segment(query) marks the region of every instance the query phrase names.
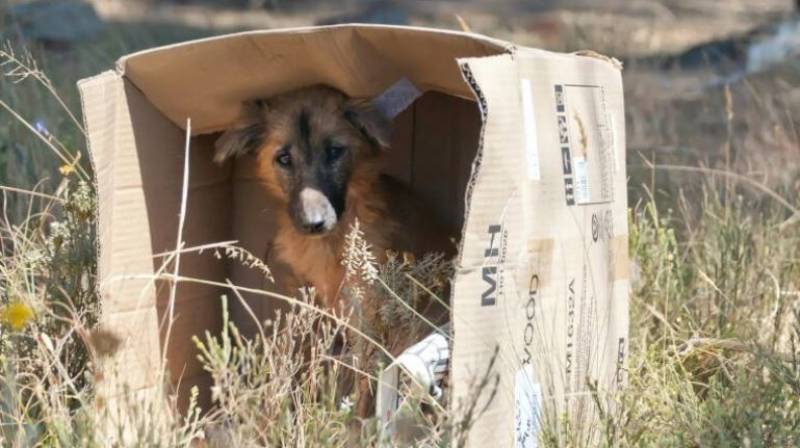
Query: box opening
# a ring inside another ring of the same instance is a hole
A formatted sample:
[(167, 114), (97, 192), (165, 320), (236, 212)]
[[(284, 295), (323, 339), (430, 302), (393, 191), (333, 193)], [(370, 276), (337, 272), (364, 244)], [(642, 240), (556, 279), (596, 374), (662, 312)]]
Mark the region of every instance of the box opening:
[[(454, 237), (460, 239), (466, 207), (466, 193), (479, 143), (481, 121), (478, 103), (436, 91), (428, 91), (394, 119), (393, 147), (384, 154), (384, 172), (408, 186)], [(185, 248), (192, 248), (217, 242), (236, 240), (237, 244), (263, 261), (275, 230), (274, 204), (254, 173), (252, 160), (247, 157), (219, 166), (212, 162), (214, 143), (221, 133), (216, 132), (191, 137), (189, 188), (184, 234)], [(191, 339), (193, 335), (202, 336), (206, 330), (218, 335), (222, 328), (220, 296), (227, 295), (232, 321), (247, 335), (257, 328), (250, 314), (231, 291), (222, 288), (191, 283), (181, 283), (177, 290), (174, 321), (166, 354), (172, 380), (177, 385), (181, 405), (186, 406), (191, 387), (198, 386), (203, 408), (208, 409), (210, 379), (197, 359), (197, 351)], [(150, 140), (154, 134), (172, 137), (151, 143), (162, 147), (160, 151), (147, 144), (138, 147), (150, 149), (139, 153), (148, 216), (170, 217), (150, 226), (152, 253), (159, 254), (174, 250), (180, 197), (180, 175), (184, 149), (183, 132), (162, 120), (160, 127), (154, 122), (141, 123), (142, 134), (135, 137)], [(182, 254), (180, 276), (224, 282), (229, 278), (236, 286), (273, 291), (276, 287), (257, 269), (247, 267), (235, 258), (214, 256), (220, 251), (209, 250)], [(285, 302), (260, 295), (243, 293), (244, 300), (261, 321), (273, 316), (276, 309), (286, 307)], [(168, 315), (169, 285), (165, 282), (156, 286), (158, 321), (163, 322)], [(158, 256), (153, 259), (153, 270), (162, 269), (166, 257)], [(164, 346), (166, 332), (162, 329), (160, 343)]]

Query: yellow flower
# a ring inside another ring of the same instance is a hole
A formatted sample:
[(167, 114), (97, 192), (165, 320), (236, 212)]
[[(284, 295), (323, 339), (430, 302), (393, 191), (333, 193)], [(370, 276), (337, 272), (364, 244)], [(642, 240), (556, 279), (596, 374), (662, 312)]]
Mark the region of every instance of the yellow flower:
[(33, 311), (31, 307), (21, 302), (13, 302), (4, 307), (0, 313), (0, 319), (4, 323), (8, 324), (13, 330), (17, 331), (21, 330), (34, 315)]
[(74, 165), (70, 164), (66, 164), (59, 167), (59, 169), (60, 173), (64, 176), (66, 176), (70, 174), (75, 171)]

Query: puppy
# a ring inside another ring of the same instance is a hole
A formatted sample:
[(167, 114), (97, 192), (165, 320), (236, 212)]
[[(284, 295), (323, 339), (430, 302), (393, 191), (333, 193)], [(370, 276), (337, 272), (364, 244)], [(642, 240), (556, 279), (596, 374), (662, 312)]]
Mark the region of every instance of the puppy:
[(251, 156), (259, 179), (278, 203), (277, 228), (273, 243), (273, 256), (288, 267), (297, 286), (314, 286), (320, 305), (337, 312), (343, 304), (341, 292), (345, 271), (341, 263), (347, 234), (357, 219), (377, 261), (383, 261), (388, 250), (420, 256), (428, 252), (442, 252), (451, 256), (455, 249), (448, 236), (402, 185), (381, 174), (380, 155), (390, 147), (391, 123), (366, 101), (353, 100), (334, 88), (315, 86), (297, 90), (264, 100), (257, 100), (246, 103), (244, 117), (217, 140), (215, 160), (220, 163), (235, 157)]

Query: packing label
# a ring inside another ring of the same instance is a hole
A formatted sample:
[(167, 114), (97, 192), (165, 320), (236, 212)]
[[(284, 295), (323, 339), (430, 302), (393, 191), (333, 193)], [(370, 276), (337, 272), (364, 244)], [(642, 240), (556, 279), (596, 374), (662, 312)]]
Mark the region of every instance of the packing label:
[(541, 405), (541, 389), (539, 384), (534, 383), (531, 364), (526, 364), (515, 374), (515, 391), (514, 395), (515, 405), (515, 444), (516, 448), (538, 448), (539, 426), (539, 419), (540, 421), (539, 409)]
[(564, 179), (565, 199), (568, 206), (608, 203), (613, 201), (614, 146), (613, 135), (607, 111), (603, 86), (566, 84), (556, 84), (554, 88), (556, 104), (556, 118)]
[(578, 204), (584, 204), (591, 201), (591, 195), (589, 189), (588, 166), (587, 159), (584, 157), (579, 157), (574, 159), (575, 183), (575, 199)]

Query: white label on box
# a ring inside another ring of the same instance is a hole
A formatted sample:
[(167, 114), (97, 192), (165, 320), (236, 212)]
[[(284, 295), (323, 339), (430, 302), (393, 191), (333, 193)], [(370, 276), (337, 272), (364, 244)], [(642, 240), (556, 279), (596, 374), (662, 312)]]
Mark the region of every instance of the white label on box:
[(561, 151), (565, 193), (565, 199), (568, 206), (613, 202), (613, 176), (616, 171), (615, 163), (614, 130), (607, 111), (604, 90), (601, 86), (557, 84), (555, 88), (556, 120), (558, 132), (558, 143)]
[(591, 196), (589, 188), (588, 169), (586, 158), (581, 157), (575, 159), (573, 163), (574, 167), (573, 167), (575, 174), (575, 199), (577, 204), (584, 204), (591, 201)]
[(527, 174), (529, 180), (540, 180), (539, 155), (538, 149), (537, 134), (531, 83), (529, 79), (521, 79), (521, 92), (523, 124), (527, 157)]
[(521, 368), (516, 374), (515, 379), (515, 448), (537, 448), (538, 444), (541, 394), (541, 389), (539, 384), (533, 382), (532, 370), (532, 366), (526, 365)]

